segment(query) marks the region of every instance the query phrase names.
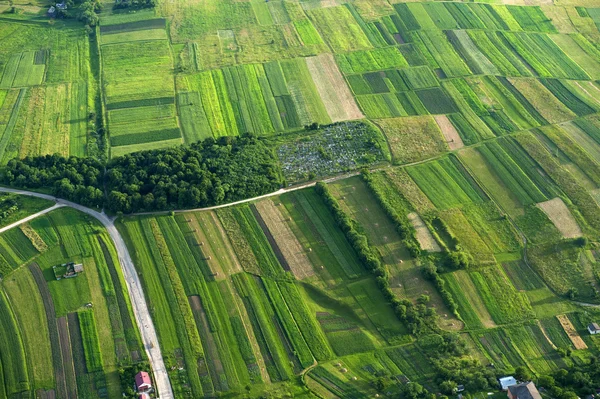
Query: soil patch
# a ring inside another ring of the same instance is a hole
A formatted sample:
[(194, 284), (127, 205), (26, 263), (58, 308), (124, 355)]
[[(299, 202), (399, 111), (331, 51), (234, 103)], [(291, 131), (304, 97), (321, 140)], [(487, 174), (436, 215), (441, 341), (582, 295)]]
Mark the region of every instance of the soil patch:
[(563, 199), (557, 197), (551, 200), (539, 203), (538, 207), (545, 213), (555, 226), (561, 233), (564, 238), (574, 238), (582, 236), (582, 232), (579, 226), (569, 210), (562, 200)]
[(576, 349), (586, 349), (588, 348), (586, 344), (577, 332), (575, 328), (571, 322), (565, 314), (556, 316), (564, 330), (566, 332)]
[(435, 115), (434, 118), (446, 140), (450, 150), (455, 150), (464, 147), (464, 144), (458, 132), (446, 115)]

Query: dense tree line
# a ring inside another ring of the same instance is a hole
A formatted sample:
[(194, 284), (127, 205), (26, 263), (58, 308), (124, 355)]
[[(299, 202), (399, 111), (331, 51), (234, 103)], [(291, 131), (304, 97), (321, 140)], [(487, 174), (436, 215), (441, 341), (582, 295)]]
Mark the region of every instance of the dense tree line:
[(434, 309), (426, 307), (424, 303), (414, 304), (408, 299), (398, 299), (391, 289), (389, 281), (389, 271), (381, 262), (379, 253), (369, 245), (366, 235), (357, 230), (355, 221), (350, 218), (344, 211), (325, 183), (319, 182), (316, 186), (316, 190), (332, 214), (337, 224), (345, 235), (363, 265), (375, 276), (377, 284), (386, 300), (390, 303), (397, 317), (406, 324), (412, 334), (420, 334), (426, 331), (437, 330), (436, 323), (436, 315)]
[(136, 9), (151, 8), (155, 7), (157, 3), (156, 0), (116, 0), (113, 6), (114, 9)]
[(460, 316), (458, 312), (458, 306), (454, 299), (449, 291), (445, 289), (445, 280), (442, 279), (438, 273), (438, 269), (434, 262), (430, 259), (426, 259), (425, 264), (421, 270), (424, 278), (430, 281), (434, 284), (440, 295), (445, 304), (448, 308), (456, 317), (460, 319)]
[[(537, 380), (537, 386), (545, 389), (551, 397), (561, 399), (575, 399), (596, 393), (596, 389), (600, 388), (600, 357), (591, 357), (589, 361), (583, 364), (579, 364), (567, 369), (560, 369), (549, 375), (540, 376)], [(531, 379), (530, 373), (527, 373), (526, 379)], [(570, 352), (564, 355), (570, 355)]]
[(209, 139), (195, 144), (166, 149), (142, 151), (115, 158), (106, 165), (92, 158), (64, 157), (57, 155), (49, 155), (10, 161), (0, 179), (5, 184), (25, 188), (50, 189), (54, 195), (88, 206), (105, 207), (115, 212), (132, 213), (130, 212), (202, 207), (216, 205), (256, 196), (277, 190), (282, 184), (281, 174), (275, 155), (263, 140), (246, 135), (245, 137), (223, 137), (217, 140)]
[[(392, 290), (389, 283), (389, 273), (385, 265), (381, 262), (379, 252), (369, 244), (367, 237), (356, 226), (356, 222), (346, 214), (335, 197), (331, 193), (325, 183), (319, 182), (316, 186), (316, 191), (321, 197), (363, 264), (373, 274), (384, 297), (390, 304), (396, 315), (408, 328), (411, 333), (417, 337), (417, 344), (436, 368), (436, 382), (445, 394), (452, 395), (457, 384), (464, 384), (468, 391), (476, 392), (495, 386), (497, 376), (494, 370), (483, 367), (479, 361), (466, 356), (468, 350), (465, 342), (459, 335), (440, 329), (437, 323), (438, 317), (434, 308), (428, 307), (429, 297), (423, 294), (415, 303), (405, 298), (399, 299)], [(457, 306), (451, 295), (444, 287), (444, 282), (438, 274), (437, 268), (433, 262), (444, 263), (445, 257), (432, 258), (428, 256), (425, 260), (424, 273), (436, 286), (451, 311), (457, 312)], [(409, 399), (428, 399), (436, 396), (416, 383), (402, 385), (401, 397)]]

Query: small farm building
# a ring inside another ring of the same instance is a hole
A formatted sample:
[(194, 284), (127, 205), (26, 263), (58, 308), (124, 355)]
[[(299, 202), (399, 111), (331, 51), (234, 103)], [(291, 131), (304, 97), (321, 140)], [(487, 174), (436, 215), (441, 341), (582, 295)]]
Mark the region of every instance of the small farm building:
[(150, 399), (150, 395), (147, 393), (146, 392), (142, 392), (142, 394), (141, 392), (138, 398), (141, 399)]
[(50, 17), (54, 17), (56, 14), (56, 8), (54, 6), (50, 6), (47, 12), (47, 15)]
[(70, 278), (77, 277), (81, 273), (83, 273), (84, 269), (82, 264), (76, 264), (73, 262), (67, 263), (59, 265), (53, 266), (53, 270), (56, 280), (60, 280), (63, 278)]
[(152, 388), (152, 384), (151, 379), (148, 373), (144, 371), (140, 371), (135, 377), (135, 380), (136, 388), (139, 392), (143, 392), (147, 391)]
[(597, 323), (590, 323), (587, 328), (591, 335), (599, 334), (600, 332), (600, 325)]
[(516, 379), (512, 376), (505, 376), (507, 377), (503, 377), (498, 380), (502, 389), (502, 390), (507, 391), (509, 387), (516, 385), (517, 385), (517, 383)]
[(513, 399), (542, 399), (542, 398), (535, 385), (532, 381), (511, 386), (508, 389), (508, 398)]

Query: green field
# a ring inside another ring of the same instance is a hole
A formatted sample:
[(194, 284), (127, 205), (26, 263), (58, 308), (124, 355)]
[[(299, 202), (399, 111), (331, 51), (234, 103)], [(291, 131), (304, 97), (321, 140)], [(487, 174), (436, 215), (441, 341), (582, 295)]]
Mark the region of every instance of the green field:
[[(464, 385), (464, 397), (498, 396), (496, 378), (528, 372), (547, 397), (586, 397), (597, 388), (600, 340), (587, 334), (587, 324), (600, 321), (600, 4), (598, 0), (525, 1), (273, 0), (86, 1), (70, 3), (53, 17), (41, 0), (0, 2), (0, 181), (12, 187), (34, 190), (82, 204), (113, 217), (134, 262), (157, 335), (174, 397), (425, 398), (456, 396), (455, 385)], [(0, 233), (0, 398), (133, 397), (131, 375), (149, 366), (112, 239), (98, 222), (70, 208), (57, 209)], [(52, 202), (3, 193), (0, 197), (0, 228), (51, 206)], [(74, 278), (55, 279), (54, 268), (68, 262), (82, 263), (85, 271)]]
[[(11, 358), (2, 358), (5, 379), (9, 382), (6, 392), (12, 394), (41, 390), (52, 391), (59, 395), (80, 394), (91, 398), (120, 393), (125, 388), (117, 373), (119, 367), (129, 368), (146, 357), (134, 321), (128, 294), (124, 289), (125, 284), (116, 260), (116, 256), (106, 233), (95, 223), (73, 210), (58, 210), (29, 222), (27, 228), (17, 227), (2, 234), (4, 259), (9, 258), (13, 268), (2, 280), (2, 297), (9, 301), (1, 314), (21, 332), (8, 334), (15, 341), (2, 343), (3, 353), (12, 353)], [(51, 267), (68, 261), (83, 262), (84, 272), (75, 278), (56, 281)], [(60, 342), (70, 342), (70, 346), (61, 348)], [(10, 324), (3, 323), (5, 328), (12, 328)], [(93, 311), (87, 305), (94, 303)]]

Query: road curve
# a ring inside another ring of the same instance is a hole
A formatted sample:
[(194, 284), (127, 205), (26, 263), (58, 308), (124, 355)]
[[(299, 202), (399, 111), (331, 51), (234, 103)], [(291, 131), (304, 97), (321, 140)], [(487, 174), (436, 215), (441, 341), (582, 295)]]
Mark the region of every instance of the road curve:
[[(121, 268), (125, 278), (134, 313), (155, 379), (157, 392), (160, 399), (173, 399), (174, 397), (158, 341), (156, 333), (143, 292), (140, 280), (122, 236), (114, 224), (114, 219), (109, 217), (105, 214), (75, 203), (54, 197), (50, 195), (22, 190), (0, 187), (0, 192), (13, 193), (41, 198), (57, 202), (55, 206), (31, 216), (35, 217), (59, 207), (66, 206), (73, 208), (89, 215), (100, 221), (107, 230), (116, 248)], [(15, 227), (11, 225), (6, 227)]]

